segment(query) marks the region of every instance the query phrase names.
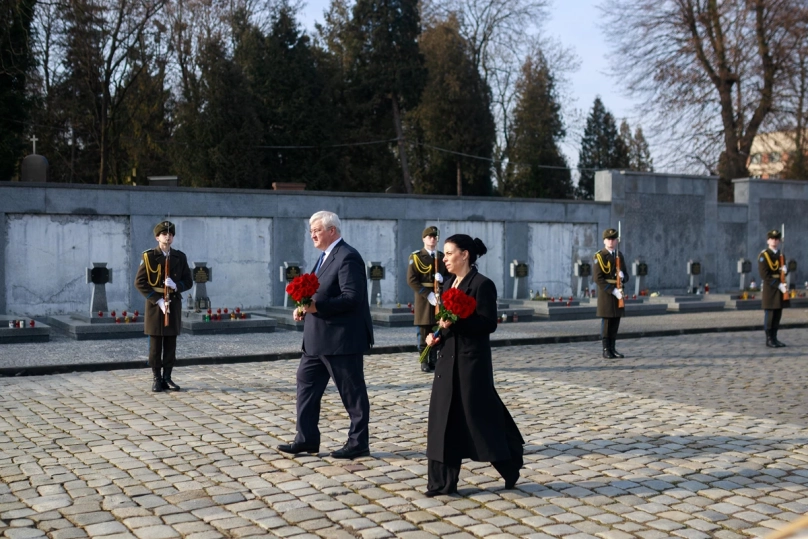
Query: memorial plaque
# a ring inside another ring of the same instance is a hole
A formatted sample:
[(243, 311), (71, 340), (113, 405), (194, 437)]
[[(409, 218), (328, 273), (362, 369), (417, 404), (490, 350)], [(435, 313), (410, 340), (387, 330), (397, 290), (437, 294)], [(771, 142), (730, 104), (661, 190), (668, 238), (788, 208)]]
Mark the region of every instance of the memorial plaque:
[(513, 277), (519, 278), (523, 278), (528, 276), (529, 272), (529, 267), (527, 263), (517, 263), (513, 265)]
[(700, 262), (695, 262), (691, 261), (689, 262), (688, 263), (688, 274), (691, 275), (700, 275), (701, 271), (701, 266)]
[(206, 267), (196, 267), (193, 271), (193, 281), (196, 283), (203, 284), (209, 282), (210, 278), (210, 273), (211, 269)]
[(575, 265), (576, 276), (581, 277), (586, 277), (591, 276), (591, 265), (588, 263), (582, 262)]
[(90, 282), (93, 284), (107, 284), (110, 280), (110, 269), (103, 267), (95, 267), (90, 270)]
[(385, 268), (380, 265), (370, 265), (368, 268), (368, 277), (370, 280), (377, 281), (385, 279)]
[(643, 262), (641, 262), (637, 264), (636, 271), (636, 276), (647, 276), (648, 272), (648, 267), (647, 263)]
[(752, 268), (752, 264), (750, 260), (746, 259), (740, 259), (738, 262), (738, 273), (746, 274), (751, 272)]
[(291, 266), (286, 267), (284, 273), (285, 278), (287, 282), (291, 282), (297, 277), (301, 275), (301, 271), (299, 266), (293, 265), (289, 265)]
[(787, 262), (786, 268), (787, 267), (788, 272), (795, 272), (797, 269), (798, 265), (796, 260), (792, 259)]

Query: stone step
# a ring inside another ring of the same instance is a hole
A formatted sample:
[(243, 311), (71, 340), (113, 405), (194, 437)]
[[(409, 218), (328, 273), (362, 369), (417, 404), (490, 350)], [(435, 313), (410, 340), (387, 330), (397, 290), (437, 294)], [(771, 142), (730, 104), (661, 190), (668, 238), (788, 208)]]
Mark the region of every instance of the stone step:
[(143, 317), (138, 317), (138, 322), (104, 323), (93, 323), (79, 319), (81, 315), (77, 318), (72, 315), (53, 315), (46, 318), (48, 324), (53, 328), (76, 340), (102, 340), (115, 339), (138, 338), (144, 337), (144, 328)]

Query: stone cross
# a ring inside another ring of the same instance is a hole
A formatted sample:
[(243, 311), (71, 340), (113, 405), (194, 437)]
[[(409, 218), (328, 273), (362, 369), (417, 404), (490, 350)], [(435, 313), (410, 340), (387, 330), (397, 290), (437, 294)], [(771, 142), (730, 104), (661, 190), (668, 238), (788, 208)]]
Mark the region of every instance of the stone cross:
[(108, 311), (108, 307), (106, 291), (105, 285), (112, 282), (112, 270), (107, 268), (107, 263), (101, 263), (93, 262), (93, 268), (86, 268), (86, 282), (93, 285), (90, 307), (90, 315), (99, 311), (104, 312)]
[(30, 140), (33, 142), (33, 154), (36, 154), (36, 146), (37, 138), (34, 134)]

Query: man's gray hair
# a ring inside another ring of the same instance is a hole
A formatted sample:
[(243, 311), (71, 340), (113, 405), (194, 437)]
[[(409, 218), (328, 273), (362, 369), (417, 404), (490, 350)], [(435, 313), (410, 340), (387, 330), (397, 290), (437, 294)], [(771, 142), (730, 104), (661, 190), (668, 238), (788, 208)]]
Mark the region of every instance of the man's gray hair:
[(341, 234), (341, 224), (338, 215), (332, 212), (326, 211), (318, 211), (310, 217), (309, 222), (310, 226), (313, 225), (316, 221), (320, 221), (325, 230), (333, 226), (336, 229), (337, 233)]

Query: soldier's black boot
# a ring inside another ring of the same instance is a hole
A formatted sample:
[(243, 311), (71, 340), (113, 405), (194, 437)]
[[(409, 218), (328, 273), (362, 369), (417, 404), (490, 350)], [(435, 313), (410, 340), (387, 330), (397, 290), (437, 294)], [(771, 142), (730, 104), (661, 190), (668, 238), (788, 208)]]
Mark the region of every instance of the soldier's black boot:
[(772, 339), (772, 331), (770, 330), (765, 330), (766, 336), (766, 346), (769, 347), (777, 347)]
[(603, 351), (603, 358), (610, 359), (614, 359), (616, 356), (613, 354), (611, 346), (610, 339), (605, 338), (602, 339)]
[(153, 374), (153, 381), (152, 392), (161, 392), (164, 390), (163, 385), (163, 379), (160, 373), (160, 367), (154, 368), (152, 368)]
[(625, 356), (617, 351), (615, 346), (616, 340), (610, 340), (611, 347), (611, 351), (612, 353), (615, 358), (624, 358)]
[(171, 378), (171, 374), (173, 367), (167, 367), (163, 369), (163, 375), (164, 389), (172, 391), (179, 391), (182, 389), (177, 384), (173, 382)]
[(771, 335), (771, 339), (775, 347), (785, 347), (786, 345), (778, 340), (777, 337), (777, 333), (778, 335), (779, 327), (778, 329), (770, 330)]

